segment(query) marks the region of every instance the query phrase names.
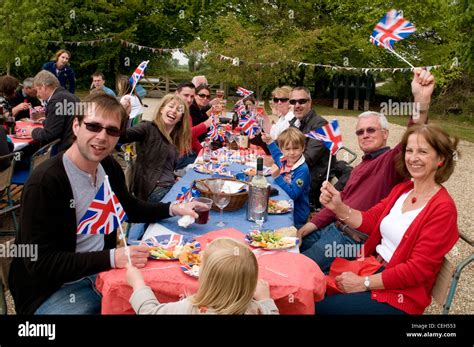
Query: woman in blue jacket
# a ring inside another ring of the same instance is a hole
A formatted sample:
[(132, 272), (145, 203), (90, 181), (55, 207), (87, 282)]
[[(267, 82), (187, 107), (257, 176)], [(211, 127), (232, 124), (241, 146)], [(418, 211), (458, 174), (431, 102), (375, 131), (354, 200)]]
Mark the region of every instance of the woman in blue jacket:
[[(75, 75), (74, 71), (68, 64), (71, 57), (71, 53), (65, 49), (61, 49), (55, 53), (55, 61), (51, 61), (43, 65), (43, 70), (46, 70), (52, 73), (59, 79), (60, 85), (66, 89), (68, 89), (70, 93), (74, 94), (75, 90)], [(67, 88), (67, 84), (70, 86)]]

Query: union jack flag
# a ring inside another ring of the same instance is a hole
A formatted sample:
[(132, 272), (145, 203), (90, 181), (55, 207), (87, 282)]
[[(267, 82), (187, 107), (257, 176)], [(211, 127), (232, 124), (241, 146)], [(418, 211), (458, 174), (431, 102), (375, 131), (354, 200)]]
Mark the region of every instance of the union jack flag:
[(335, 155), (338, 150), (343, 146), (342, 141), (342, 137), (338, 123), (339, 122), (335, 119), (322, 127), (315, 130), (311, 131), (307, 134), (305, 134), (306, 137), (316, 139), (322, 141), (325, 146), (331, 151), (331, 154)]
[(245, 115), (247, 111), (246, 112), (246, 108), (245, 105), (241, 104), (237, 105), (236, 103), (235, 112), (240, 116)]
[(414, 25), (402, 17), (397, 11), (393, 9), (388, 12), (380, 21), (375, 27), (370, 38), (370, 42), (376, 45), (389, 48), (393, 48), (393, 43), (404, 39), (413, 33), (417, 29)]
[(255, 135), (259, 132), (260, 128), (260, 127), (254, 115), (249, 117), (242, 117), (240, 121), (239, 120), (239, 125), (244, 132), (245, 133), (250, 136)]
[(149, 61), (144, 61), (142, 62), (141, 62), (132, 75), (129, 80), (129, 83), (132, 87), (136, 85), (138, 82), (144, 75), (145, 70)]
[(238, 87), (237, 90), (237, 94), (240, 96), (247, 97), (253, 94), (255, 92), (246, 89), (242, 87)]
[(115, 194), (111, 191), (107, 176), (106, 175), (104, 181), (85, 214), (81, 219), (77, 227), (77, 234), (103, 234), (108, 235), (127, 219), (126, 213)]

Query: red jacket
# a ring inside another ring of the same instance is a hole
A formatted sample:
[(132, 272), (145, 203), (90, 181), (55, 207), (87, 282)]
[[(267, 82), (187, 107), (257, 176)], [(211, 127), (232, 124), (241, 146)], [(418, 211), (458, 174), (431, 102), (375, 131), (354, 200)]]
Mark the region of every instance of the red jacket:
[[(372, 290), (372, 299), (389, 304), (409, 314), (422, 314), (431, 301), (431, 291), (441, 267), (444, 257), (452, 248), (459, 238), (457, 223), (457, 212), (455, 204), (446, 189), (442, 187), (430, 200), (406, 231), (403, 238), (386, 267), (382, 273), (382, 279), (385, 290)], [(389, 195), (379, 203), (367, 211), (362, 213), (362, 224), (358, 229), (371, 235), (364, 244), (365, 256), (374, 255), (376, 246), (381, 242), (380, 224), (383, 218), (388, 214), (398, 198), (403, 194), (413, 189), (413, 181), (401, 183), (394, 187)]]

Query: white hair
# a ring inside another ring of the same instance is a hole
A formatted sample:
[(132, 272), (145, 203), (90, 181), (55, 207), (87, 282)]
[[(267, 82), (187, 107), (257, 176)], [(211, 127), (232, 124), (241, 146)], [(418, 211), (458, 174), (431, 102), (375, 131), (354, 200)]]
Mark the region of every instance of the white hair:
[(387, 118), (383, 115), (385, 114), (373, 111), (368, 111), (361, 113), (358, 117), (358, 118), (362, 118), (377, 117), (379, 121), (379, 123), (382, 129), (387, 129), (388, 131), (389, 124)]

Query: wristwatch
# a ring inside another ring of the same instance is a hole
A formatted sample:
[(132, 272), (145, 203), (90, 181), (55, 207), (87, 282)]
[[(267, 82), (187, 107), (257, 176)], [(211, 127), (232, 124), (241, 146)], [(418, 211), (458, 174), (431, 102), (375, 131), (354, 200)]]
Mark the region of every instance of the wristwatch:
[(366, 276), (364, 280), (364, 283), (363, 283), (366, 289), (369, 290), (370, 290), (370, 283), (369, 276)]

